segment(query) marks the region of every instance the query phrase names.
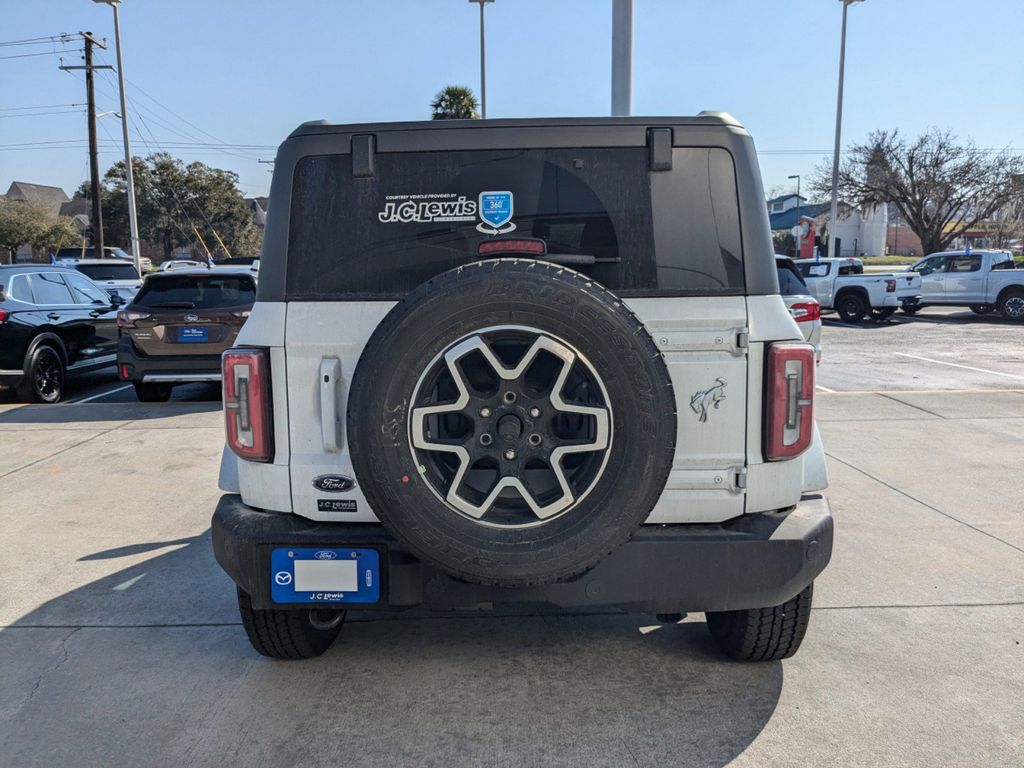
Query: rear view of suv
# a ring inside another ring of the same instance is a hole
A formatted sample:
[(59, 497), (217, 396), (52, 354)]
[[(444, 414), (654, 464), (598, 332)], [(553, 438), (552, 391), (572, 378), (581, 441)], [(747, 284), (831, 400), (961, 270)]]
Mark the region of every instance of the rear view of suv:
[(675, 621), (687, 611), (705, 612), (713, 638), (736, 660), (780, 659), (795, 653), (808, 626), (813, 581), (831, 559), (832, 535), (824, 457), (813, 416), (815, 356), (781, 298), (752, 138), (731, 116), (708, 112), (696, 117), (465, 121), (344, 126), (307, 123), (290, 136), (277, 153), (256, 305), (222, 367), (227, 441), (211, 538), (217, 560), (236, 583), (241, 620), (255, 650), (278, 659), (320, 655), (335, 641), (348, 610), (483, 609), (506, 604), (616, 608)]
[(199, 271), (172, 271), (151, 274), (131, 303), (118, 314), (119, 339), (117, 353), (118, 372), (122, 380), (131, 381), (140, 400), (148, 402), (169, 400), (173, 385), (203, 381), (219, 381), (221, 376), (221, 354), (233, 344), (253, 305), (256, 287), (253, 275), (243, 271), (219, 270), (215, 272), (203, 269)]

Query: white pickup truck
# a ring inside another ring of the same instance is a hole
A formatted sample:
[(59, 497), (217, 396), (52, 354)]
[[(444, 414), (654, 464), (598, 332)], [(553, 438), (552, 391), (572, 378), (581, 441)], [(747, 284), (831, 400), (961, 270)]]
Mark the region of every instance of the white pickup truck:
[(1024, 321), (1024, 270), (1017, 269), (1012, 254), (1008, 251), (984, 250), (958, 250), (931, 254), (908, 269), (921, 274), (921, 303), (904, 309), (908, 314), (913, 314), (925, 305), (968, 306), (975, 314), (984, 315), (997, 310), (1007, 319), (1019, 322)]
[(795, 263), (805, 278), (809, 293), (817, 299), (823, 309), (834, 309), (845, 323), (858, 323), (867, 316), (883, 319), (893, 315), (898, 307), (911, 311), (920, 301), (921, 277), (915, 272), (864, 274), (862, 260), (854, 258), (797, 259)]

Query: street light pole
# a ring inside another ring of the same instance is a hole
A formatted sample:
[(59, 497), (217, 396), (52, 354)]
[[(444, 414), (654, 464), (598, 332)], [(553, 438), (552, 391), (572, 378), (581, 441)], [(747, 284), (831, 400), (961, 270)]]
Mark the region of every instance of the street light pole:
[(613, 0), (612, 19), (612, 116), (630, 116), (632, 107), (631, 88), (632, 53), (633, 35), (633, 0)]
[[(801, 200), (800, 189), (801, 176), (799, 174), (788, 176), (788, 179), (797, 179), (797, 213), (796, 226), (801, 227), (801, 233), (802, 231)], [(802, 234), (796, 238), (797, 240), (795, 250), (796, 258), (800, 258), (800, 242)]]
[(107, 4), (112, 7), (114, 20), (117, 65), (124, 150), (126, 170), (128, 211), (131, 242), (131, 251), (136, 270), (141, 275), (139, 235), (138, 231), (136, 201), (128, 123), (128, 117), (125, 92), (125, 83), (119, 22), (119, 12), (118, 8), (120, 0), (94, 0), (94, 2)]
[(831, 202), (830, 209), (828, 249), (828, 257), (832, 259), (835, 255), (835, 243), (838, 220), (838, 190), (839, 160), (841, 141), (841, 131), (843, 100), (847, 15), (849, 5), (864, 0), (839, 0), (843, 3), (837, 101), (832, 178)]
[(470, 4), (475, 3), (479, 4), (480, 28), (480, 71), (481, 93), (481, 118), (485, 120), (487, 116), (486, 83), (485, 56), (485, 23), (484, 10), (485, 4), (494, 2), (494, 0), (469, 0)]

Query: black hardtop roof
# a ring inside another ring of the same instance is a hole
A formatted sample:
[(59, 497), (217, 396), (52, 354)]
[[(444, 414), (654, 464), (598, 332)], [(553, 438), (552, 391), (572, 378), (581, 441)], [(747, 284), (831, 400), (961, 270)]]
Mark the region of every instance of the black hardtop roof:
[(440, 130), (471, 129), (484, 131), (491, 129), (526, 128), (644, 126), (685, 126), (706, 127), (719, 126), (743, 129), (742, 124), (727, 112), (705, 111), (695, 116), (581, 117), (488, 119), (484, 120), (466, 119), (344, 124), (318, 120), (304, 122), (288, 138), (329, 134), (372, 133), (391, 131)]

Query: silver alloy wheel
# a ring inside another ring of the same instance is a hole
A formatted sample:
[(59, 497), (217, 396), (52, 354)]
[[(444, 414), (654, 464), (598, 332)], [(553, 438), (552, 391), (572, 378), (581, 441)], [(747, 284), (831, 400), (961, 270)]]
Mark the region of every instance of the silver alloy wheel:
[(409, 435), (416, 469), (434, 494), (453, 510), (487, 527), (522, 528), (545, 524), (576, 506), (592, 489), (604, 472), (612, 441), (612, 415), (606, 387), (586, 357), (568, 343), (544, 331), (524, 326), (497, 326), (479, 330), (456, 341), (428, 364), (415, 386), (409, 420)]
[(1003, 304), (1003, 312), (1008, 318), (1016, 320), (1024, 317), (1024, 296), (1015, 295), (1007, 299)]

